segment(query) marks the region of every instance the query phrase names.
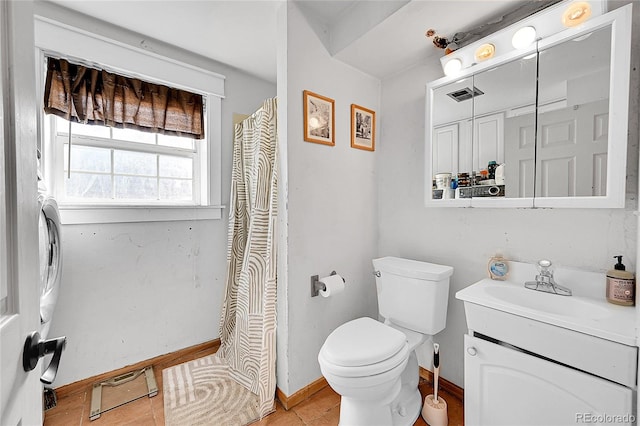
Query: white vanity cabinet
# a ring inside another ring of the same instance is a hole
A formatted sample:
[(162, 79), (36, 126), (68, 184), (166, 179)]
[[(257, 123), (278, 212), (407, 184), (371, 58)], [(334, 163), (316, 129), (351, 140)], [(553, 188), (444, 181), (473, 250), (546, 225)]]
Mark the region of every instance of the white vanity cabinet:
[[(582, 371), (516, 349), (505, 344), (499, 344), (465, 334), (465, 425), (471, 426), (476, 425), (551, 425), (602, 424), (611, 423), (624, 425), (633, 423), (633, 390), (627, 387)], [(608, 355), (602, 354), (603, 360)]]
[(508, 281), (484, 279), (457, 292), (456, 298), (463, 301), (468, 330), (464, 337), (464, 384), (465, 426), (493, 426), (605, 424), (628, 425), (636, 424), (638, 346), (636, 339), (636, 308), (608, 304), (602, 292), (606, 274), (558, 267), (553, 273), (556, 282), (573, 290), (571, 297), (526, 289), (524, 283), (534, 278), (537, 272), (535, 265), (511, 261)]

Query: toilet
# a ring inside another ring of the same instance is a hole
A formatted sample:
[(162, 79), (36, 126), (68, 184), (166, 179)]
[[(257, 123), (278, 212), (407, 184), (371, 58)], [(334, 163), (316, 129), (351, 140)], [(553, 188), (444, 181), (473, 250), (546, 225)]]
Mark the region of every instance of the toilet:
[(365, 317), (350, 321), (338, 327), (328, 336), (319, 353), (318, 359), (322, 373), (329, 384), (341, 397), (340, 426), (378, 425), (391, 426), (412, 425), (421, 413), (422, 399), (418, 389), (419, 370), (415, 349), (445, 328), (449, 288), (449, 278), (453, 272), (453, 267), (393, 257), (386, 257), (373, 260), (378, 298), (379, 314), (386, 319), (384, 323)]

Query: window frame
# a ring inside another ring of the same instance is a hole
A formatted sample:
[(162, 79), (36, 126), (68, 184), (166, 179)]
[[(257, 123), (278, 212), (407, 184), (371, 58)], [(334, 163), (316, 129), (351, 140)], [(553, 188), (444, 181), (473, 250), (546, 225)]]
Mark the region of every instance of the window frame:
[(198, 192), (194, 197), (197, 203), (154, 202), (150, 203), (116, 202), (67, 202), (60, 196), (59, 204), (62, 224), (133, 222), (181, 220), (216, 219), (222, 218), (221, 189), (222, 176), (221, 145), (221, 102), (224, 97), (224, 76), (219, 74), (96, 34), (60, 23), (48, 18), (36, 15), (34, 19), (35, 28), (36, 86), (40, 104), (38, 134), (38, 147), (42, 154), (41, 167), (47, 192), (59, 197), (63, 190), (63, 145), (56, 147), (54, 129), (43, 110), (42, 100), (45, 72), (45, 56), (55, 56), (82, 62), (125, 75), (202, 94), (205, 102), (205, 139), (196, 142), (196, 147), (199, 151), (199, 160), (194, 162), (194, 178), (198, 173), (199, 187)]
[[(167, 206), (194, 206), (207, 205), (208, 201), (206, 191), (201, 190), (201, 185), (206, 183), (208, 176), (207, 170), (202, 167), (201, 157), (207, 155), (206, 140), (193, 139), (195, 148), (189, 149), (156, 144), (128, 141), (114, 138), (112, 129), (108, 126), (110, 137), (91, 136), (72, 133), (71, 140), (72, 146), (92, 147), (113, 150), (188, 158), (193, 159), (193, 167), (191, 176), (192, 186), (192, 200), (188, 201), (176, 200), (129, 200), (123, 199), (103, 200), (68, 198), (65, 189), (65, 182), (66, 172), (64, 168), (65, 157), (64, 148), (68, 141), (68, 129), (58, 129), (55, 119), (64, 120), (54, 115), (45, 115), (45, 121), (52, 127), (45, 138), (49, 137), (51, 141), (44, 140), (52, 145), (55, 160), (49, 162), (54, 174), (51, 190), (59, 205), (66, 206), (70, 205), (87, 206), (115, 206), (122, 207), (138, 205), (156, 207)], [(109, 176), (120, 175), (112, 171), (104, 174)], [(157, 134), (148, 133), (155, 137)], [(113, 168), (113, 157), (111, 165)], [(159, 179), (162, 177), (154, 176)]]

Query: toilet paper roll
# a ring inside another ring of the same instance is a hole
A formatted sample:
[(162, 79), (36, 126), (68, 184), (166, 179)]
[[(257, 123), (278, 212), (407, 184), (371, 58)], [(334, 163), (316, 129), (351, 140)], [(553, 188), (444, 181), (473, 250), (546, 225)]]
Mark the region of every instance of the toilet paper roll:
[(343, 279), (340, 275), (336, 274), (321, 278), (319, 281), (325, 285), (325, 290), (320, 290), (319, 292), (321, 296), (325, 297), (329, 297), (343, 292), (345, 288), (345, 284)]

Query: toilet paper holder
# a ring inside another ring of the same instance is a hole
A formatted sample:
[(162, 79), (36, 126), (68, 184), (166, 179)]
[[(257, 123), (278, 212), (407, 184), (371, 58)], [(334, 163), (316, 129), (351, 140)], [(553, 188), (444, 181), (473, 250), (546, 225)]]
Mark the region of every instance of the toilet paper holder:
[[(326, 288), (325, 284), (320, 281), (319, 280), (319, 275), (315, 275), (311, 276), (311, 297), (313, 297), (318, 296), (320, 291), (326, 289)], [(335, 270), (330, 273), (330, 276), (335, 275), (337, 274)], [(342, 279), (344, 283), (345, 282), (346, 284), (346, 282), (343, 277)]]

